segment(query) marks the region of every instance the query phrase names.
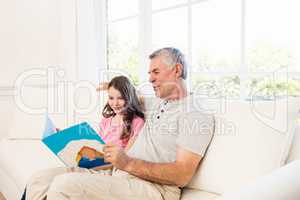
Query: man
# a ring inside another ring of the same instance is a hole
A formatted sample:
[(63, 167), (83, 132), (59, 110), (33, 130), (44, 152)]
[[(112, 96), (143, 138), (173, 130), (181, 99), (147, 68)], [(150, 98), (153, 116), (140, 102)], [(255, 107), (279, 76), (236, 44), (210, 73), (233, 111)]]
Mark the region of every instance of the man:
[(211, 140), (214, 128), (214, 120), (212, 116), (197, 111), (193, 100), (193, 96), (188, 94), (184, 81), (187, 75), (187, 66), (184, 56), (178, 49), (172, 48), (164, 48), (156, 51), (149, 56), (150, 60), (149, 79), (158, 98), (152, 102), (146, 101), (146, 120), (145, 125), (134, 144), (127, 153), (114, 144), (107, 144), (104, 148), (105, 157), (106, 161), (111, 162), (115, 169), (112, 176), (105, 175), (103, 171), (91, 171), (86, 169), (74, 168), (62, 168), (52, 169), (38, 173), (32, 177), (27, 186), (27, 199), (34, 200), (41, 200), (47, 198), (47, 200), (63, 200), (67, 199), (78, 200), (86, 199), (93, 200), (138, 200), (142, 199), (157, 200), (176, 200), (180, 198), (180, 188), (184, 187), (192, 178)]

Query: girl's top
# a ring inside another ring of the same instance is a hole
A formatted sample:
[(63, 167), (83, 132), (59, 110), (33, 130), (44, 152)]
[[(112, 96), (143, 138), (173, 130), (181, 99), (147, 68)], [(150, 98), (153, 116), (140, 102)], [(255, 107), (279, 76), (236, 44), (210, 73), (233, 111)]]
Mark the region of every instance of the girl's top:
[[(129, 140), (130, 139), (122, 139), (120, 138), (122, 133), (123, 128), (123, 124), (117, 125), (112, 124), (112, 121), (113, 117), (108, 117), (110, 118), (103, 118), (100, 123), (100, 130), (98, 134), (99, 134), (106, 144), (107, 143), (113, 143), (123, 148), (125, 148)], [(143, 119), (139, 117), (135, 117), (132, 122), (130, 138), (138, 135), (144, 124), (144, 120)]]

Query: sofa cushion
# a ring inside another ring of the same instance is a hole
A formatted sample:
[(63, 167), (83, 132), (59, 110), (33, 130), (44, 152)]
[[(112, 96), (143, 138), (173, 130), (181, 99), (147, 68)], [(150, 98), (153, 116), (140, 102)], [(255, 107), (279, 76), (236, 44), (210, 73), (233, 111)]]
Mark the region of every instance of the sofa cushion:
[(299, 176), (300, 166), (300, 160), (297, 161), (294, 161), (280, 168), (265, 176), (261, 177), (250, 183), (241, 187), (239, 190), (227, 192), (223, 194), (221, 198), (218, 198), (218, 200), (300, 200), (300, 180)]
[(13, 139), (25, 139), (23, 138), (32, 139), (38, 139), (42, 138), (44, 129), (45, 129), (46, 115), (44, 114), (38, 114), (26, 113), (26, 111), (20, 110), (22, 109), (18, 107), (14, 107), (12, 112), (12, 124), (9, 128), (9, 131), (8, 138)]
[(216, 128), (214, 137), (205, 157), (197, 172), (188, 187), (221, 194), (225, 191), (233, 189), (244, 184), (281, 166), (285, 163), (290, 146), (296, 122), (300, 100), (292, 98), (288, 102), (284, 99), (275, 101), (259, 101), (255, 102), (247, 101), (228, 101), (221, 105), (223, 106), (216, 115)]
[(23, 188), (21, 189), (17, 187), (15, 182), (7, 172), (8, 171), (3, 171), (1, 167), (0, 169), (0, 190), (3, 196), (8, 200), (21, 199), (21, 195)]
[(65, 165), (55, 156), (52, 153), (49, 149), (38, 140), (10, 140), (6, 139), (0, 141), (0, 165), (1, 171), (5, 171), (15, 182), (17, 188), (22, 190), (29, 178), (33, 173), (44, 169), (61, 166)]
[(183, 189), (181, 196), (181, 200), (214, 200), (218, 198), (219, 196), (219, 195), (212, 193), (207, 192), (195, 189), (189, 189), (185, 188), (187, 189)]
[(60, 128), (65, 118), (65, 112), (53, 112), (58, 110), (58, 106), (54, 101), (61, 98), (52, 98), (50, 94), (53, 88), (53, 87), (48, 88), (43, 86), (24, 86), (20, 88), (17, 88), (15, 94), (14, 105), (11, 110), (12, 110), (12, 122), (9, 128), (8, 138), (14, 139), (18, 138), (21, 139), (25, 138), (30, 139), (38, 139), (42, 138), (46, 120), (45, 114), (48, 112), (55, 122), (55, 124)]
[(288, 158), (287, 163), (291, 162), (295, 160), (300, 160), (300, 121), (299, 119), (298, 123), (294, 136), (291, 148), (289, 154)]

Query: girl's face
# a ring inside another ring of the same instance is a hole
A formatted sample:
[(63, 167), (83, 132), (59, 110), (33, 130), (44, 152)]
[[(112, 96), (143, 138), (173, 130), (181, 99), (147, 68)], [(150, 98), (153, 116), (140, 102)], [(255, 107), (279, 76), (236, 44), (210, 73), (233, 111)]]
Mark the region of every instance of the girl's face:
[(122, 112), (124, 108), (126, 103), (122, 96), (120, 92), (112, 86), (108, 90), (108, 103), (109, 105), (117, 115), (122, 113), (120, 112)]

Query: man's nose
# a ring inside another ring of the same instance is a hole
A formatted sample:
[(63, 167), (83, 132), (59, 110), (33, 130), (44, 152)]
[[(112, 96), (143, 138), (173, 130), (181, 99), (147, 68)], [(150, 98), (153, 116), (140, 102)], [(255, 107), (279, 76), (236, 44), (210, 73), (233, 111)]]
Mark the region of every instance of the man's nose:
[(149, 77), (149, 82), (152, 83), (156, 80), (155, 79), (153, 75), (151, 73)]

